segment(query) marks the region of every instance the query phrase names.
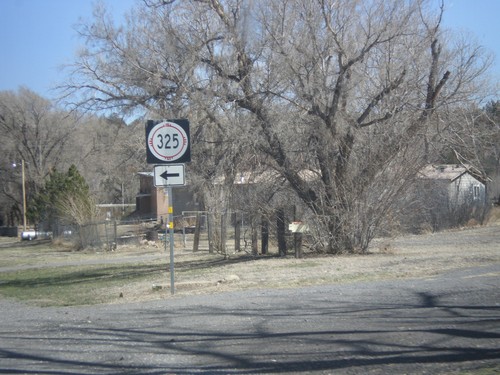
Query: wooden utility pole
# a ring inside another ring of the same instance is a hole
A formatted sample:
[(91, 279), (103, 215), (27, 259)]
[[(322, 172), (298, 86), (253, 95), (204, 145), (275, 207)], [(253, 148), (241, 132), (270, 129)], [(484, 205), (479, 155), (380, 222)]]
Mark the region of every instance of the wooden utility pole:
[(21, 163), (22, 175), (22, 191), (23, 211), (23, 231), (26, 231), (27, 224), (26, 217), (26, 189), (25, 184), (26, 186), (25, 177), (25, 162), (23, 158)]

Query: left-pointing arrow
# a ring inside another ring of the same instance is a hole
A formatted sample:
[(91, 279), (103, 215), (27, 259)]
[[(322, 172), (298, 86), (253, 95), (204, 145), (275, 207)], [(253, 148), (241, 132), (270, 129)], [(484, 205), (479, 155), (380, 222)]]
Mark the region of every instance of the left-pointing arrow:
[(168, 171), (166, 171), (159, 175), (163, 178), (163, 179), (168, 180), (169, 177), (179, 177), (180, 175), (180, 173), (168, 173)]
[(154, 186), (158, 187), (161, 186), (185, 186), (184, 165), (180, 164), (173, 164), (168, 166), (162, 165), (156, 165), (154, 168)]

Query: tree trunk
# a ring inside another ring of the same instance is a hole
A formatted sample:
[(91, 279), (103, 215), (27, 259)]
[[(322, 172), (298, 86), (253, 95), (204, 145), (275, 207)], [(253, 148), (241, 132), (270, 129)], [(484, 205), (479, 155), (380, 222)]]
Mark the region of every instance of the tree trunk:
[(285, 233), (286, 235), (285, 228), (285, 212), (283, 208), (278, 208), (276, 211), (277, 238), (278, 244), (278, 249), (279, 255), (283, 257), (287, 255), (287, 247)]
[(351, 253), (354, 247), (351, 239), (348, 234), (348, 228), (346, 228), (345, 224), (341, 223), (340, 218), (334, 216), (329, 218), (327, 224), (327, 229), (329, 237), (328, 248), (328, 253), (332, 254)]

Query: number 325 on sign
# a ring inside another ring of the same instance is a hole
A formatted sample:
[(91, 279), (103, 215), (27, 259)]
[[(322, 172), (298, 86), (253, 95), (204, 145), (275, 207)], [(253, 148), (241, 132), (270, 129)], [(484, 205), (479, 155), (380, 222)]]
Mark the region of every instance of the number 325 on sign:
[(150, 120), (146, 122), (146, 127), (147, 157), (147, 162), (151, 164), (163, 164), (185, 162), (190, 162), (189, 120), (184, 119), (178, 120), (154, 121)]

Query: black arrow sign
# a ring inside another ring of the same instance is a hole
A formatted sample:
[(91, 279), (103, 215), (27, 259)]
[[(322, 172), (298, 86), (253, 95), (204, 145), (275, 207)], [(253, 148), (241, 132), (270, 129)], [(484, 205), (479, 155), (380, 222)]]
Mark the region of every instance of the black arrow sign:
[(166, 171), (159, 175), (163, 178), (163, 179), (168, 180), (169, 177), (179, 177), (180, 175), (180, 173), (168, 173), (168, 171)]

